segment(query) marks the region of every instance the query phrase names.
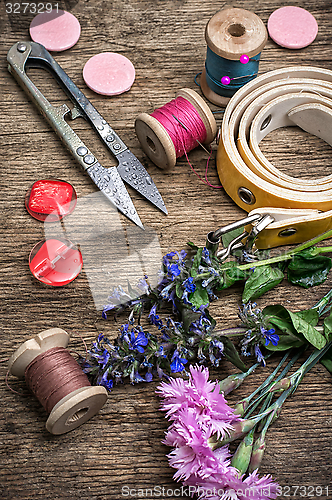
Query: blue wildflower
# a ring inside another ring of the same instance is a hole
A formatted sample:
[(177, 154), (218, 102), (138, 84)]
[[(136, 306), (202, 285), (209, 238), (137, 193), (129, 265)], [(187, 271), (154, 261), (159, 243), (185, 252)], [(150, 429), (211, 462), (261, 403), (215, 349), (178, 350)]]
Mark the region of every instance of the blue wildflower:
[(224, 346), (222, 342), (217, 339), (213, 339), (210, 341), (209, 348), (209, 357), (211, 362), (215, 367), (219, 367), (219, 363), (223, 356)]
[(277, 346), (279, 341), (279, 336), (275, 333), (275, 329), (273, 328), (272, 328), (268, 330), (262, 326), (260, 327), (261, 333), (263, 338), (265, 338), (265, 346), (266, 346), (271, 342), (273, 346)]
[(133, 380), (134, 383), (144, 382), (146, 381), (145, 378), (142, 377), (138, 372), (139, 371), (135, 371), (134, 373)]
[(262, 366), (266, 367), (266, 362), (264, 357), (258, 345), (255, 345), (254, 349), (255, 355), (257, 359), (257, 362), (262, 363)]
[(145, 278), (140, 279), (137, 285), (138, 289), (142, 291), (144, 294), (149, 295), (151, 290), (150, 287), (150, 286), (146, 280), (147, 278), (147, 276), (143, 277)]
[(98, 384), (103, 386), (109, 391), (112, 389), (113, 385), (113, 380), (110, 378), (108, 378), (108, 371), (110, 370), (106, 370), (103, 374)]
[(210, 254), (209, 250), (205, 247), (204, 246), (202, 253), (202, 258), (205, 263), (209, 265), (211, 264)]
[(170, 299), (171, 294), (171, 290), (173, 287), (174, 283), (171, 283), (165, 287), (160, 293), (160, 296), (165, 299)]
[(107, 349), (104, 349), (103, 353), (100, 355), (95, 355), (96, 358), (98, 362), (104, 369), (108, 362), (109, 361), (110, 355)]
[(202, 312), (202, 313), (196, 321), (192, 322), (189, 328), (190, 332), (192, 332), (200, 336), (204, 336), (211, 328), (212, 326), (211, 322), (208, 318), (203, 307)]
[(186, 292), (192, 293), (196, 290), (196, 286), (194, 282), (194, 278), (193, 277), (189, 277), (182, 284)]
[(145, 335), (144, 332), (140, 331), (137, 332), (137, 336), (135, 338), (135, 329), (132, 329), (131, 333), (130, 334), (130, 340), (126, 339), (129, 345), (129, 349), (132, 350), (136, 350), (141, 353), (144, 353), (144, 347), (148, 344), (148, 340)]
[(176, 254), (177, 256), (177, 252), (171, 251), (173, 252), (171, 252), (167, 254), (166, 255), (165, 257), (170, 260), (172, 260), (172, 259)]
[(164, 354), (164, 346), (162, 345), (161, 344), (156, 352), (155, 351), (155, 356), (157, 357), (166, 358), (166, 354)]
[(184, 365), (188, 362), (187, 361), (185, 358), (180, 358), (180, 354), (178, 350), (175, 350), (173, 354), (170, 366), (171, 370), (173, 373), (177, 372), (181, 372), (186, 369)]
[(161, 368), (158, 363), (156, 367), (158, 375), (160, 379), (166, 377), (164, 378), (168, 379), (170, 378), (168, 374), (164, 372), (162, 368)]
[(115, 304), (108, 304), (104, 306), (102, 312), (102, 317), (103, 319), (107, 319), (107, 312), (108, 312), (117, 308)]
[(159, 315), (156, 314), (157, 304), (154, 304), (151, 309), (148, 316), (152, 324), (153, 324), (159, 328), (157, 329), (161, 329), (163, 325), (163, 323), (159, 316)]
[(174, 281), (175, 277), (180, 275), (181, 271), (179, 268), (178, 264), (174, 263), (175, 264), (171, 264), (168, 268), (168, 272), (170, 276)]

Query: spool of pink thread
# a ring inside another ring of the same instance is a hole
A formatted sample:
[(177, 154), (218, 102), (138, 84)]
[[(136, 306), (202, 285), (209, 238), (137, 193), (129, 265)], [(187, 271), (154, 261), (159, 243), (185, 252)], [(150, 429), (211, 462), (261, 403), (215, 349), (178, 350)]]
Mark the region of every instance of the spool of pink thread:
[(154, 110), (152, 114), (142, 113), (136, 118), (135, 125), (136, 132), (142, 148), (147, 155), (158, 167), (166, 170), (174, 167), (176, 163), (176, 159), (182, 156), (201, 144), (210, 144), (216, 135), (217, 127), (214, 117), (210, 109), (203, 99), (194, 91), (190, 89), (181, 89), (178, 93), (176, 98), (160, 108)]

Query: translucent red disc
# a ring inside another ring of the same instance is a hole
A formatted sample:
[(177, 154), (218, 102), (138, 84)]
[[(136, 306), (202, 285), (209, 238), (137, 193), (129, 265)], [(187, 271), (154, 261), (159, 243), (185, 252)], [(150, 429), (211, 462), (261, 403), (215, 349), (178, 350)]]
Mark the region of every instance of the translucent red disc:
[(62, 286), (67, 284), (75, 279), (81, 271), (83, 264), (82, 256), (77, 247), (68, 240), (64, 239), (54, 239), (50, 238), (39, 242), (32, 250), (29, 257), (29, 268), (35, 278), (46, 284), (54, 286)]
[(73, 211), (76, 205), (77, 197), (75, 190), (72, 185), (64, 181), (56, 180), (46, 180), (38, 180), (33, 184), (27, 193), (25, 199), (25, 206), (30, 215), (38, 220), (50, 222), (59, 220)]

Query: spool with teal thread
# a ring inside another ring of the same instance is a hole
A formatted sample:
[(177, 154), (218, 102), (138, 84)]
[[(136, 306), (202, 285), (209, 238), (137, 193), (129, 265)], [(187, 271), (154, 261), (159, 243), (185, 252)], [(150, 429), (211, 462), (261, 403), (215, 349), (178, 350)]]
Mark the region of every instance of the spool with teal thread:
[[(237, 90), (257, 76), (259, 65), (260, 56), (269, 36), (262, 20), (255, 14), (247, 10), (236, 8), (229, 8), (220, 11), (211, 18), (206, 26), (205, 37), (207, 44), (207, 53), (205, 67), (202, 73), (200, 84), (203, 93), (208, 100), (220, 106), (226, 106), (229, 100)], [(246, 65), (240, 62), (240, 57), (245, 54), (249, 57), (249, 61)], [(227, 86), (222, 83), (223, 76), (229, 76), (230, 82)]]

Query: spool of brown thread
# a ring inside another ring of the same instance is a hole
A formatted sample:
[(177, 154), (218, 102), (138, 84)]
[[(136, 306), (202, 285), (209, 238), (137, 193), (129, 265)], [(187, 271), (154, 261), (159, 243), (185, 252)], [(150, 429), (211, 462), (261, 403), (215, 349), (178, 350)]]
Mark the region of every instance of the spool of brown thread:
[(66, 349), (70, 338), (67, 332), (59, 328), (53, 328), (42, 332), (32, 339), (23, 343), (11, 357), (9, 361), (9, 372), (13, 375), (20, 378), (25, 377), (27, 385), (43, 406), (49, 416), (45, 426), (51, 434), (63, 434), (77, 428), (97, 413), (107, 401), (107, 392), (105, 388), (100, 386), (91, 386), (89, 380), (75, 360)]

